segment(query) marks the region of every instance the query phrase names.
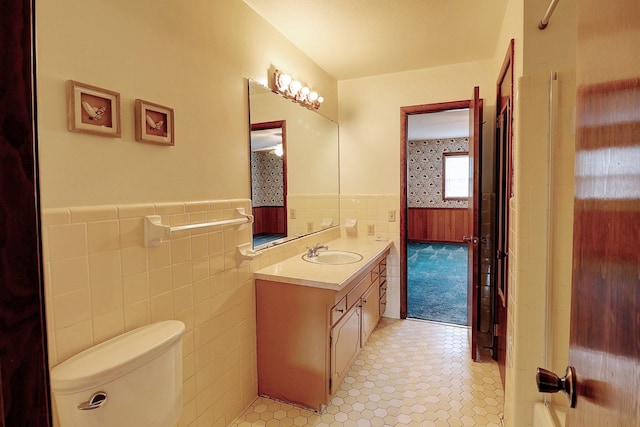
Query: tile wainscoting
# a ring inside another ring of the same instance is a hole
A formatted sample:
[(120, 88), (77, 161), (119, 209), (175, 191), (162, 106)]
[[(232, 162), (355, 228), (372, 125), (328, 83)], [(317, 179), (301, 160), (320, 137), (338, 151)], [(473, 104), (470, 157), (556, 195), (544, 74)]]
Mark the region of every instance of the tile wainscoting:
[[(183, 367), (184, 405), (180, 426), (226, 426), (257, 398), (255, 292), (253, 271), (303, 252), (306, 247), (340, 237), (341, 228), (334, 228), (264, 250), (260, 257), (239, 266), (236, 257), (236, 247), (251, 241), (251, 227), (228, 226), (176, 233), (157, 247), (144, 247), (144, 216), (160, 215), (163, 223), (174, 226), (233, 217), (235, 208), (243, 208), (249, 213), (251, 206), (249, 199), (77, 207), (44, 209), (42, 225), (49, 361), (51, 367), (92, 346), (140, 326), (167, 319), (181, 320), (187, 325), (183, 341)], [(373, 226), (375, 236), (395, 242), (389, 260), (389, 295), (387, 317), (399, 317), (399, 274), (398, 265), (399, 223), (399, 196), (390, 195), (341, 195), (341, 221), (348, 217), (359, 221), (354, 236), (368, 237), (369, 226)], [(395, 210), (396, 221), (389, 221), (389, 210)]]
[(251, 227), (230, 226), (179, 232), (156, 247), (144, 247), (144, 222), (145, 215), (160, 215), (164, 224), (179, 225), (232, 218), (236, 207), (250, 211), (251, 203), (248, 199), (191, 202), (59, 208), (43, 210), (43, 243), (48, 340), (50, 366), (54, 366), (87, 348), (140, 326), (167, 319), (181, 320), (187, 325), (183, 341), (183, 365), (184, 407), (180, 425), (226, 426), (242, 412), (257, 396), (255, 295), (253, 271), (302, 251), (312, 242), (330, 240), (340, 235), (337, 228), (264, 251), (261, 257), (238, 267), (235, 254), (237, 245), (251, 242)]

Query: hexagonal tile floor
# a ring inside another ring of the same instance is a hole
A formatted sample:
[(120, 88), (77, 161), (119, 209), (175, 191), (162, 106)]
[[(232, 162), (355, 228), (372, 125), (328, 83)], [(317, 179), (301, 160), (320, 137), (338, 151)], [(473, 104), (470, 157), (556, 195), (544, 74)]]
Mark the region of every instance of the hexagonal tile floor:
[(344, 382), (322, 415), (288, 404), (260, 397), (239, 417), (230, 425), (234, 427), (265, 426), (373, 427), (392, 426), (451, 427), (468, 426), (501, 427), (503, 392), (497, 364), (488, 357), (477, 364), (469, 360), (468, 328), (417, 320), (400, 320), (383, 318), (360, 353)]

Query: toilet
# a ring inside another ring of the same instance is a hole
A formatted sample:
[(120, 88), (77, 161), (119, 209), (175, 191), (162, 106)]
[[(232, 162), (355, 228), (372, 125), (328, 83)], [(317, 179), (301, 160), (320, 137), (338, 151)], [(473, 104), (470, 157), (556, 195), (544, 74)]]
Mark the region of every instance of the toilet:
[(146, 427), (171, 427), (176, 425), (180, 417), (182, 408), (182, 338), (185, 328), (184, 323), (174, 320), (167, 320), (141, 327), (90, 348), (61, 363), (51, 370), (51, 386), (61, 427), (90, 427), (94, 426), (109, 427)]

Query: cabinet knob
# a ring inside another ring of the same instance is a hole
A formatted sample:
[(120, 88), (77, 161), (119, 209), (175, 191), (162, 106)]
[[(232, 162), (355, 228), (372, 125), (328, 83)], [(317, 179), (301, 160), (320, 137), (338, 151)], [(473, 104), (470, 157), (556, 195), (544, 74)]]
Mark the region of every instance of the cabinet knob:
[(337, 312), (342, 313), (344, 312), (344, 309), (340, 308), (342, 309), (336, 309)]

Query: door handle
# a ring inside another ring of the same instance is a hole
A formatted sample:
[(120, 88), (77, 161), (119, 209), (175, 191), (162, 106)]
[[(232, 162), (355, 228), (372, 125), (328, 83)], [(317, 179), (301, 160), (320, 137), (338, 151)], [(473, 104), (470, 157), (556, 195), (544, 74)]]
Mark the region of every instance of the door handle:
[(465, 242), (475, 244), (473, 245), (477, 245), (479, 241), (480, 240), (476, 237), (472, 236), (468, 237), (469, 236), (463, 236), (462, 240)]
[(536, 375), (536, 381), (539, 392), (544, 393), (555, 393), (562, 390), (567, 396), (571, 408), (575, 408), (577, 399), (576, 388), (576, 379), (575, 368), (569, 365), (566, 369), (565, 376), (560, 378), (554, 373), (542, 368), (537, 368)]

